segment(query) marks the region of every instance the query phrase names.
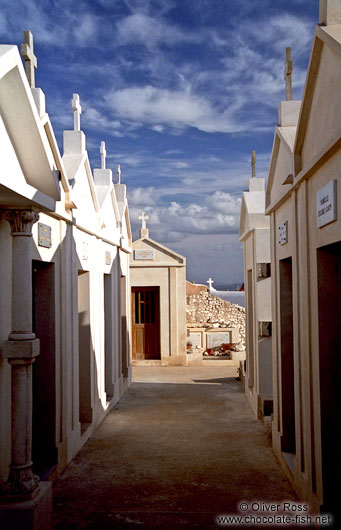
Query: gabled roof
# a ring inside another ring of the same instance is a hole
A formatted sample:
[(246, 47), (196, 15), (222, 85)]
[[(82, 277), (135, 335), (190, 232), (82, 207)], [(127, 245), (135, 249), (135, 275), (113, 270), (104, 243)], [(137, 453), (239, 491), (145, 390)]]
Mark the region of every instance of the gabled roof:
[[(321, 61), (326, 49), (330, 49), (329, 60), (334, 56), (341, 60), (341, 24), (326, 26), (316, 26), (314, 38), (306, 80), (294, 149), (295, 165), (295, 177), (299, 174), (309, 162), (302, 160), (302, 152), (309, 133), (309, 123), (315, 117), (320, 139), (316, 138), (316, 148), (309, 151), (315, 155), (317, 164), (319, 158), (326, 155), (341, 138), (341, 121), (335, 118), (339, 113), (341, 102), (340, 90), (341, 72), (341, 64), (326, 66), (326, 70), (321, 73)], [(320, 119), (323, 114), (316, 111), (316, 107), (323, 103), (329, 105), (329, 109), (324, 109), (324, 119)], [(321, 91), (322, 96), (318, 98)]]
[(269, 228), (269, 218), (265, 216), (265, 191), (252, 191), (254, 192), (245, 191), (242, 195), (241, 211), (239, 229), (239, 237), (240, 241), (244, 240), (250, 231), (259, 228), (263, 229), (265, 228)]
[[(16, 189), (17, 182), (13, 176), (6, 175), (6, 155), (1, 156), (0, 169), (0, 184), (3, 188), (4, 195), (0, 194), (1, 200), (8, 200), (12, 189), (14, 193), (12, 198), (16, 202), (16, 195), (22, 202), (26, 196), (29, 202), (33, 202), (45, 209), (54, 209), (55, 201), (60, 200), (60, 189), (54, 157), (45, 131), (40, 119), (32, 93), (26, 77), (17, 47), (12, 45), (0, 45), (0, 112), (2, 127), (2, 135), (11, 146), (19, 165), (17, 174), (21, 173), (25, 181), (20, 183), (20, 188)], [(1, 146), (4, 147), (5, 143), (1, 141)]]
[[(276, 126), (275, 130), (274, 139), (270, 163), (266, 192), (265, 205), (266, 209), (276, 200), (280, 199), (282, 195), (284, 195), (291, 184), (293, 171), (293, 149), (297, 126), (281, 127)], [(277, 191), (273, 197), (273, 190), (276, 183)], [(279, 157), (281, 157), (280, 161), (282, 166), (279, 169)]]
[[(134, 251), (135, 250), (146, 248), (150, 247), (149, 248), (156, 251), (158, 259), (156, 260), (144, 261), (134, 261), (134, 254), (130, 263), (131, 266), (144, 266), (142, 267), (151, 266), (186, 266), (186, 258), (165, 246), (159, 243), (148, 237), (143, 237), (134, 241), (132, 245)], [(160, 257), (164, 257), (163, 261)]]
[(94, 183), (93, 179), (90, 165), (87, 152), (86, 150), (84, 153), (76, 154), (64, 154), (62, 159), (72, 188), (77, 188), (77, 181), (81, 180), (84, 185), (84, 174), (89, 188), (90, 195), (92, 199), (94, 210), (98, 213), (100, 210), (100, 208)]

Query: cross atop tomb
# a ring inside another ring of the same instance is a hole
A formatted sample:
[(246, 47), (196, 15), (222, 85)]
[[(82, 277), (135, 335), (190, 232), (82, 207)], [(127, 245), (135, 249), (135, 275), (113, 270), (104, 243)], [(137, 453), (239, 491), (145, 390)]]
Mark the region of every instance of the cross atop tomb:
[(74, 112), (74, 130), (76, 131), (80, 131), (80, 116), (82, 112), (79, 95), (77, 94), (73, 94), (72, 104), (72, 108)]
[(117, 184), (120, 184), (121, 182), (121, 171), (120, 164), (118, 164), (116, 168)]
[(106, 153), (105, 142), (103, 141), (102, 140), (100, 146), (101, 164), (101, 169), (106, 169)]
[(255, 178), (256, 176), (256, 153), (254, 149), (251, 154), (251, 162), (252, 174), (252, 178)]
[(25, 61), (25, 66), (26, 74), (30, 87), (33, 88), (35, 87), (35, 70), (37, 67), (37, 59), (33, 51), (33, 36), (30, 30), (26, 30), (24, 33), (24, 43), (21, 44), (21, 54)]
[(288, 101), (292, 101), (292, 76), (294, 65), (292, 57), (292, 48), (290, 47), (286, 47), (285, 52), (285, 62), (284, 79), (286, 83), (286, 100)]
[(149, 216), (146, 215), (145, 212), (141, 212), (143, 213), (137, 218), (142, 221), (142, 227), (140, 228), (145, 229), (147, 228), (146, 223), (147, 220), (149, 220)]
[(207, 282), (205, 282), (209, 284), (209, 290), (211, 291), (213, 289), (213, 285), (214, 281), (213, 279), (209, 278)]

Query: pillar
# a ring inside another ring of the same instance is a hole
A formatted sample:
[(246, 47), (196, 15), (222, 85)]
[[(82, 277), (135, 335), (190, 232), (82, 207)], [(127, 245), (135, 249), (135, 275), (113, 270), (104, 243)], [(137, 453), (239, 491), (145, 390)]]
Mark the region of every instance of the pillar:
[(45, 483), (39, 484), (39, 478), (32, 473), (32, 365), (39, 353), (39, 342), (32, 330), (32, 225), (39, 220), (39, 214), (32, 210), (11, 209), (5, 211), (5, 219), (10, 222), (12, 241), (12, 330), (3, 348), (3, 355), (8, 361), (11, 366), (11, 433), (12, 437), (10, 470), (7, 482), (1, 485), (0, 527), (7, 530), (39, 528), (50, 528), (51, 484)]

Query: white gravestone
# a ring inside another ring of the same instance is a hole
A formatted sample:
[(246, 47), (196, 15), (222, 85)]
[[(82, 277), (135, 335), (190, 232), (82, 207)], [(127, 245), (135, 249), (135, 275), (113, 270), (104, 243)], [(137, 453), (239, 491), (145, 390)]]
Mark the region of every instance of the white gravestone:
[(336, 220), (337, 218), (336, 191), (337, 181), (334, 179), (327, 184), (318, 191), (316, 195), (316, 203), (317, 225), (320, 228)]
[(216, 333), (207, 333), (207, 347), (210, 348), (217, 348), (219, 347), (223, 344), (227, 344), (231, 343), (231, 333), (229, 332), (218, 332)]
[(192, 344), (192, 349), (198, 348), (202, 348), (202, 334), (199, 332), (190, 332), (189, 336), (189, 340)]

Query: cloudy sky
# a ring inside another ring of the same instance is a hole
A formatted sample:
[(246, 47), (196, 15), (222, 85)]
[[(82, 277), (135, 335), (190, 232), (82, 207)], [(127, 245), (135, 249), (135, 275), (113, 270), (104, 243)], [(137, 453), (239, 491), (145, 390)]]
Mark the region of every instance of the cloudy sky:
[(113, 169), (120, 163), (123, 181), (127, 186), (134, 237), (138, 234), (138, 215), (144, 209), (150, 217), (149, 225), (151, 237), (187, 256), (187, 279), (205, 283), (209, 275), (218, 283), (240, 283), (243, 277), (242, 248), (238, 239), (239, 214), (242, 191), (246, 189), (250, 172), (250, 152), (255, 148), (257, 155), (257, 176), (266, 178), (279, 102), (286, 97), (283, 76), (285, 46), (292, 46), (294, 63), (294, 99), (301, 99), (315, 24), (318, 20), (318, 0), (33, 0), (0, 0), (0, 43), (21, 45), (23, 30), (30, 29), (34, 35), (35, 53), (38, 59), (36, 83), (46, 94), (47, 108), (62, 152), (62, 131), (73, 127), (71, 100), (73, 93), (79, 93), (83, 110), (81, 126), (87, 137), (87, 146), (92, 167), (100, 167), (99, 141), (106, 140), (107, 166)]

